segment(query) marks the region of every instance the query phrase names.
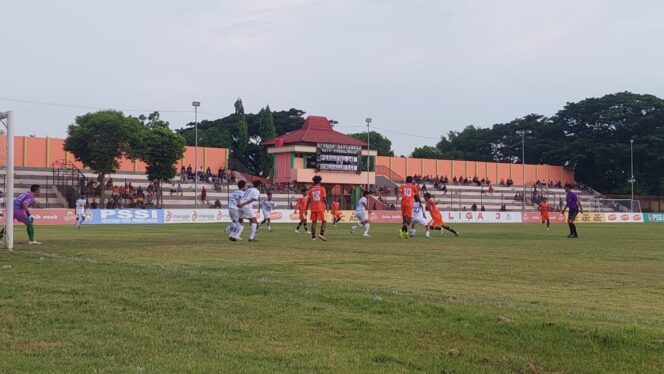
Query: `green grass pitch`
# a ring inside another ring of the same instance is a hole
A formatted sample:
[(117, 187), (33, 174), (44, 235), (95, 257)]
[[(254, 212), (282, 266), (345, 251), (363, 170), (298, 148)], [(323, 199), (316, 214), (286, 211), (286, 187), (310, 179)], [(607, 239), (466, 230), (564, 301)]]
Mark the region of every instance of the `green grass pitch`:
[(656, 225), (579, 225), (580, 240), (566, 239), (567, 226), (555, 225), (548, 233), (541, 225), (453, 225), (463, 234), (459, 239), (447, 234), (426, 240), (420, 228), (416, 239), (398, 240), (397, 225), (372, 225), (372, 239), (348, 234), (349, 225), (328, 228), (328, 242), (312, 242), (309, 235), (293, 233), (294, 225), (275, 225), (275, 233), (260, 229), (257, 243), (240, 242), (231, 244), (223, 235), (224, 224), (158, 226), (87, 226), (78, 232), (72, 227), (37, 227), (37, 239), (46, 243), (40, 247), (27, 247), (24, 230), (16, 229), (16, 252), (0, 252), (0, 372), (378, 372), (442, 372), (485, 373), (544, 372), (585, 373), (664, 372), (664, 229)]

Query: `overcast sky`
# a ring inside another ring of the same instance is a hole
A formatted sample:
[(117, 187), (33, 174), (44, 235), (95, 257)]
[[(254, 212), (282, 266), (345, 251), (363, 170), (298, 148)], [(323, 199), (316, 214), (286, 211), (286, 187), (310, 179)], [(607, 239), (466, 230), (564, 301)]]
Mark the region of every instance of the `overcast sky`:
[[(93, 109), (39, 105), (8, 101), (7, 98), (103, 108), (174, 111), (191, 111), (191, 100), (202, 101), (200, 119), (215, 119), (233, 112), (233, 101), (241, 96), (247, 112), (255, 112), (268, 103), (273, 110), (296, 108), (339, 121), (339, 131), (352, 132), (369, 116), (380, 129), (413, 134), (405, 135), (384, 131), (398, 154), (408, 155), (416, 145), (435, 144), (438, 136), (471, 124), (484, 127), (531, 113), (552, 115), (567, 102), (625, 90), (664, 97), (664, 0), (500, 0), (469, 1), (377, 0), (97, 0), (0, 0), (0, 111), (15, 110), (17, 134), (62, 137), (76, 116)], [(176, 129), (193, 120), (193, 112), (164, 112), (162, 116)]]

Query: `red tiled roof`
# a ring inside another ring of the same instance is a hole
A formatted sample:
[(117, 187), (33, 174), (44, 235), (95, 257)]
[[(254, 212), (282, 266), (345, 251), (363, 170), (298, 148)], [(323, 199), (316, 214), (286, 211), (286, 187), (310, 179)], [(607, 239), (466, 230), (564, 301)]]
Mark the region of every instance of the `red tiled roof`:
[(334, 130), (326, 117), (318, 116), (308, 116), (301, 129), (290, 132), (266, 141), (261, 144), (271, 146), (276, 144), (277, 140), (283, 141), (283, 145), (299, 143), (320, 143), (339, 144), (363, 146), (366, 147), (367, 143), (349, 135), (338, 132)]

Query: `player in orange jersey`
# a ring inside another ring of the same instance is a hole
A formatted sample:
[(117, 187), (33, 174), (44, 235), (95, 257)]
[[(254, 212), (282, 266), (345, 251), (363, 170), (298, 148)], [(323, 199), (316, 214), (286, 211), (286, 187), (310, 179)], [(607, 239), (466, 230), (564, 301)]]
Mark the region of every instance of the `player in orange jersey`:
[(547, 202), (546, 198), (542, 198), (539, 205), (538, 204), (538, 209), (540, 212), (542, 224), (546, 223), (547, 230), (549, 230), (550, 226), (550, 221), (549, 216), (550, 206)]
[(295, 212), (299, 214), (299, 222), (295, 231), (296, 233), (300, 233), (300, 227), (303, 225), (305, 232), (309, 233), (307, 226), (306, 214), (307, 202), (308, 198), (307, 197), (307, 190), (303, 188), (301, 197), (297, 199), (297, 203)]
[(340, 204), (337, 198), (336, 200), (332, 202), (331, 207), (332, 214), (333, 218), (333, 224), (335, 227), (337, 223), (340, 222), (341, 218)]
[(458, 237), (459, 233), (452, 228), (446, 225), (443, 220), (442, 215), (438, 209), (435, 201), (428, 192), (424, 194), (424, 198), (427, 203), (427, 208), (430, 213), (432, 218), (430, 222), (426, 234), (426, 238), (430, 237), (430, 230), (438, 230), (442, 232), (443, 228), (444, 229), (453, 233)]
[(325, 188), (321, 184), (322, 178), (317, 175), (313, 177), (313, 185), (308, 189), (307, 209), (311, 210), (310, 219), (312, 223), (311, 228), (312, 240), (316, 240), (316, 231), (317, 221), (321, 220), (321, 226), (320, 233), (317, 238), (326, 242), (326, 239), (324, 235), (326, 227), (326, 221), (325, 212), (327, 211), (326, 194)]
[(408, 227), (412, 220), (413, 213), (414, 199), (415, 195), (419, 194), (419, 189), (417, 185), (412, 183), (414, 178), (411, 176), (407, 176), (406, 180), (406, 184), (404, 184), (399, 187), (399, 191), (401, 198), (401, 209), (403, 220), (401, 229), (399, 233), (401, 239), (406, 239), (409, 237), (408, 232)]

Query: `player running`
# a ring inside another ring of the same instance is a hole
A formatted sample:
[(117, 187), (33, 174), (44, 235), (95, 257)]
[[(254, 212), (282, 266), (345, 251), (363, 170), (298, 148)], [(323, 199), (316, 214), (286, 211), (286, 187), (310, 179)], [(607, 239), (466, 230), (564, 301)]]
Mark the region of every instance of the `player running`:
[(542, 224), (546, 223), (546, 227), (547, 231), (549, 230), (550, 226), (550, 220), (549, 216), (550, 206), (547, 202), (547, 198), (542, 198), (539, 205), (538, 204), (538, 209), (540, 213)]
[(317, 221), (320, 220), (321, 224), (320, 234), (318, 236), (319, 239), (325, 241), (327, 240), (324, 235), (325, 230), (327, 225), (326, 220), (325, 213), (327, 209), (326, 196), (326, 189), (320, 185), (322, 178), (317, 175), (313, 177), (313, 184), (308, 191), (307, 206), (305, 211), (311, 209), (311, 213), (310, 217), (312, 230), (311, 231), (312, 239), (316, 241), (316, 231)]
[(366, 190), (363, 192), (363, 196), (358, 202), (356, 208), (356, 217), (360, 224), (352, 225), (350, 233), (353, 234), (355, 230), (361, 227), (364, 227), (363, 237), (370, 237), (369, 233), (370, 225), (370, 211), (368, 205), (368, 200), (367, 196), (371, 193)]
[(239, 213), (240, 220), (247, 219), (250, 221), (250, 229), (249, 242), (256, 242), (256, 232), (258, 226), (254, 208), (254, 203), (259, 201), (260, 195), (258, 188), (262, 184), (258, 180), (253, 182), (253, 187), (246, 189), (240, 201), (237, 205)]
[(300, 220), (295, 231), (298, 235), (300, 232), (299, 230), (302, 225), (306, 233), (310, 233), (307, 228), (306, 210), (308, 202), (307, 191), (308, 190), (304, 189), (301, 197), (297, 199), (296, 211), (294, 212), (299, 213), (299, 218)]
[(241, 222), (239, 213), (238, 204), (242, 198), (246, 187), (246, 183), (243, 179), (237, 182), (238, 189), (232, 193), (229, 199), (229, 215), (231, 220), (231, 224), (226, 228), (226, 232), (229, 236), (229, 240), (233, 241), (242, 240), (240, 236), (245, 228)]
[(431, 194), (427, 192), (424, 194), (424, 198), (427, 203), (427, 207), (432, 218), (429, 224), (429, 229), (427, 230), (426, 237), (429, 238), (430, 236), (430, 230), (437, 230), (442, 232), (443, 229), (453, 233), (456, 237), (460, 236), (458, 232), (445, 224), (442, 217), (441, 213), (437, 207), (436, 203)]
[[(30, 208), (35, 204), (36, 198), (40, 196), (40, 186), (35, 184), (30, 186), (30, 191), (22, 194), (15, 198), (13, 203), (14, 219), (26, 225), (30, 245), (38, 245), (43, 244), (34, 240), (34, 228), (33, 224), (34, 218), (30, 212)], [(4, 240), (5, 232), (4, 226), (0, 232), (0, 240)]]
[(272, 192), (267, 192), (267, 200), (261, 200), (260, 205), (264, 219), (261, 221), (260, 225), (267, 223), (269, 232), (272, 232), (271, 221), (271, 215), (272, 211), (276, 208), (277, 204), (272, 199)]
[(566, 211), (569, 207), (569, 212), (567, 221), (570, 230), (570, 234), (566, 237), (571, 238), (578, 238), (578, 234), (576, 229), (575, 220), (579, 212), (583, 214), (583, 209), (577, 194), (572, 192), (572, 188), (571, 184), (565, 184), (566, 198), (566, 203), (562, 211), (563, 217)]
[(77, 199), (75, 203), (76, 217), (76, 229), (80, 229), (82, 223), (84, 222), (85, 218), (85, 210), (87, 202), (86, 200), (86, 196), (85, 194), (81, 194), (81, 196)]
[(416, 233), (415, 227), (416, 223), (422, 225), (425, 229), (426, 233), (425, 237), (429, 237), (429, 226), (427, 221), (424, 207), (421, 202), (420, 196), (415, 194), (412, 216), (410, 235), (410, 237), (414, 237)]
[(342, 221), (341, 220), (341, 217), (340, 204), (337, 198), (336, 200), (332, 202), (331, 206), (331, 210), (333, 218), (333, 225), (336, 226), (338, 222)]
[(419, 194), (419, 190), (418, 186), (413, 184), (413, 176), (407, 176), (406, 180), (406, 184), (401, 185), (399, 188), (399, 192), (401, 197), (401, 210), (403, 218), (402, 227), (399, 233), (401, 239), (408, 239), (408, 225), (411, 223), (414, 203), (414, 197)]

